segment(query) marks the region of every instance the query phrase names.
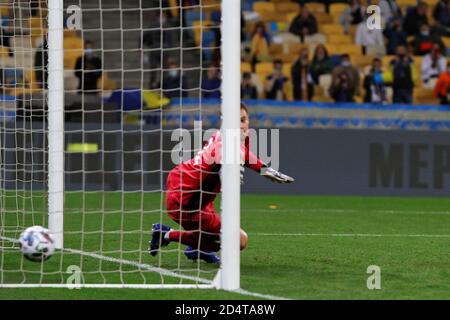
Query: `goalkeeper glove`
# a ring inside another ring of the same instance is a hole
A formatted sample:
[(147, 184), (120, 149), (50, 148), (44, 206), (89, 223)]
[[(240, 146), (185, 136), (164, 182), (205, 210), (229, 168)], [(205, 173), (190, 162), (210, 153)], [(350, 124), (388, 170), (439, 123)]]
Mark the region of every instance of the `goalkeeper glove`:
[(261, 175), (262, 175), (271, 180), (275, 182), (282, 183), (290, 183), (294, 182), (294, 178), (293, 178), (278, 171), (270, 167), (266, 167), (268, 168), (262, 168), (261, 171)]

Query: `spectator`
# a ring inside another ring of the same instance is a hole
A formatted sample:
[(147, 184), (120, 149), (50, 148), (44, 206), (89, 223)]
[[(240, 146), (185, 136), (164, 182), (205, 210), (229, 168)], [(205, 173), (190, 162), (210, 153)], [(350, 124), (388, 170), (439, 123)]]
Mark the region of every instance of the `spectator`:
[(361, 4), (360, 0), (352, 0), (350, 5), (342, 14), (340, 18), (340, 22), (343, 27), (346, 34), (348, 34), (351, 25), (357, 25), (363, 21), (363, 18), (365, 14), (365, 9)]
[(75, 65), (75, 75), (79, 80), (79, 84), (78, 88), (80, 93), (97, 94), (97, 81), (101, 78), (102, 74), (102, 62), (100, 58), (94, 53), (93, 44), (90, 40), (86, 40), (84, 44), (84, 55), (78, 58)]
[(385, 51), (384, 38), (381, 29), (370, 29), (367, 24), (367, 19), (369, 16), (368, 14), (364, 16), (363, 21), (358, 24), (356, 31), (355, 39), (355, 43), (360, 46), (364, 46), (363, 47), (365, 51), (367, 46), (376, 46), (382, 49), (383, 53)]
[(372, 66), (369, 72), (365, 77), (363, 82), (363, 86), (365, 90), (364, 102), (371, 103), (386, 103), (387, 101), (386, 91), (382, 76), (382, 61), (378, 58), (374, 58), (372, 64)]
[(450, 104), (450, 61), (448, 62), (447, 63), (447, 69), (439, 75), (439, 76), (438, 80), (434, 89), (434, 96), (440, 99), (440, 103), (443, 105), (448, 104)]
[(175, 98), (187, 97), (187, 80), (185, 76), (180, 74), (180, 70), (179, 66), (173, 58), (169, 58), (167, 62), (167, 68), (164, 72), (162, 83), (159, 87), (161, 87), (164, 95), (167, 97), (172, 99)]
[[(346, 89), (350, 91), (349, 97), (350, 95), (352, 97), (359, 94), (360, 78), (359, 73), (356, 68), (351, 65), (350, 57), (348, 54), (344, 54), (341, 59), (341, 64), (335, 68), (332, 73), (332, 80), (331, 87), (337, 88), (344, 80)], [(346, 77), (341, 77), (342, 72), (346, 74)]]
[(420, 28), (420, 34), (416, 36), (412, 42), (413, 49), (415, 55), (424, 55), (430, 52), (434, 44), (438, 44), (442, 51), (445, 51), (445, 46), (439, 36), (430, 33), (430, 28), (428, 24), (423, 24)]
[(286, 100), (286, 96), (284, 90), (284, 86), (288, 79), (282, 72), (282, 60), (275, 60), (273, 63), (274, 71), (266, 78), (265, 91), (266, 99), (276, 100), (281, 101)]
[(300, 37), (302, 42), (304, 41), (304, 37), (310, 35), (316, 34), (318, 30), (317, 19), (312, 15), (305, 4), (301, 10), (299, 15), (296, 16), (290, 25), (289, 32)]
[(433, 16), (437, 23), (437, 27), (443, 30), (443, 34), (447, 36), (450, 36), (450, 0), (440, 0), (436, 5), (433, 11)]
[(36, 49), (34, 66), (35, 68), (35, 73), (36, 79), (39, 84), (41, 88), (46, 89), (48, 88), (48, 84), (47, 80), (48, 74), (48, 50), (47, 35), (44, 35), (42, 44)]
[(430, 79), (437, 79), (441, 73), (445, 72), (446, 68), (446, 61), (445, 57), (441, 53), (441, 49), (436, 43), (431, 51), (431, 52), (424, 56), (421, 63), (421, 76), (425, 87), (434, 87), (434, 82)]
[(330, 95), (334, 100), (336, 102), (354, 102), (354, 90), (351, 89), (350, 81), (347, 75), (347, 73), (343, 72), (338, 75), (338, 76), (335, 81), (334, 81), (330, 87), (329, 91)]
[(202, 91), (202, 97), (205, 98), (215, 98), (220, 99), (221, 97), (221, 93), (220, 89), (221, 85), (221, 79), (219, 75), (219, 71), (217, 67), (213, 66), (210, 66), (207, 71), (207, 76), (203, 78), (201, 87)]
[(391, 55), (395, 55), (395, 49), (399, 46), (407, 46), (407, 35), (403, 28), (401, 21), (401, 18), (395, 18), (392, 22), (387, 24), (387, 28), (385, 29), (384, 34), (387, 40), (386, 49), (387, 54)]
[(251, 78), (251, 74), (247, 72), (246, 71), (243, 75), (242, 79), (241, 90), (241, 99), (257, 99), (258, 95), (256, 86), (253, 83)]
[(252, 66), (253, 71), (255, 71), (255, 67), (256, 63), (269, 60), (269, 50), (270, 38), (266, 30), (265, 24), (262, 22), (258, 22), (255, 27), (251, 40), (250, 54)]
[(420, 31), (421, 26), (424, 24), (428, 24), (427, 11), (427, 3), (420, 1), (416, 7), (409, 8), (403, 23), (403, 28), (408, 36), (413, 35), (418, 35)]
[[(15, 36), (19, 35), (21, 31), (22, 30), (15, 30), (14, 25), (14, 17), (0, 17), (1, 22), (0, 29), (0, 46), (8, 48), (9, 52), (9, 56), (13, 56), (13, 53), (11, 49), (11, 39)], [(7, 20), (4, 19), (6, 18)]]
[(293, 85), (293, 94), (294, 100), (305, 101), (311, 101), (313, 96), (314, 88), (314, 82), (311, 73), (310, 65), (308, 57), (308, 49), (304, 48), (301, 52), (299, 57), (291, 69), (291, 77)]
[(393, 80), (393, 103), (404, 103), (411, 104), (412, 102), (413, 91), (414, 81), (414, 67), (412, 58), (407, 53), (406, 47), (402, 46), (396, 47), (396, 57), (390, 63), (392, 72)]
[(157, 88), (161, 80), (160, 78), (161, 70), (161, 48), (174, 48), (179, 46), (180, 40), (180, 32), (174, 27), (177, 27), (178, 23), (171, 14), (171, 10), (165, 9), (160, 11), (159, 19), (150, 20), (150, 28), (144, 31), (141, 39), (139, 39), (139, 46), (143, 51), (143, 56), (145, 68), (153, 70), (153, 71), (148, 72), (149, 80), (149, 88)]
[(390, 23), (393, 19), (396, 19), (401, 18), (402, 14), (400, 7), (398, 5), (395, 0), (381, 0), (379, 3), (380, 10), (380, 14), (383, 20), (383, 24), (386, 25)]
[(326, 48), (323, 44), (319, 44), (316, 48), (314, 53), (312, 62), (310, 68), (312, 77), (315, 83), (315, 84), (319, 84), (319, 79), (321, 75), (326, 74), (330, 74), (333, 69), (333, 63), (329, 57), (328, 52)]

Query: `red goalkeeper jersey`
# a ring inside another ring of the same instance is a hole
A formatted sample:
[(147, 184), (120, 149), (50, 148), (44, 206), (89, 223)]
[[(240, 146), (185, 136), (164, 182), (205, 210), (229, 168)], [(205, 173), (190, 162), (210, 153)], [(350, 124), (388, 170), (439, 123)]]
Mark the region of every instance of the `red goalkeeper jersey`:
[[(206, 145), (197, 153), (195, 157), (176, 166), (169, 175), (167, 185), (169, 193), (176, 191), (183, 193), (183, 205), (195, 206), (199, 205), (203, 207), (215, 199), (216, 195), (220, 192), (221, 186), (220, 177), (222, 138), (219, 130), (208, 140)], [(249, 150), (249, 139), (247, 138), (244, 144), (241, 145), (241, 164), (259, 173), (263, 165), (262, 161)]]

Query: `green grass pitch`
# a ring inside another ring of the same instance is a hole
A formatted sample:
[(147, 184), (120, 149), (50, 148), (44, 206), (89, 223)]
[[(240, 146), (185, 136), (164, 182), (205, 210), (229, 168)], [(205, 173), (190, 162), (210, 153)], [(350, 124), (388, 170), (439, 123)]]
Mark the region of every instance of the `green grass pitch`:
[[(249, 247), (241, 254), (241, 288), (256, 293), (294, 299), (448, 299), (450, 291), (450, 198), (405, 198), (242, 195), (241, 226), (249, 233)], [(6, 239), (0, 240), (1, 283), (65, 283), (70, 274), (65, 273), (69, 265), (78, 265), (81, 269), (85, 283), (194, 283), (195, 279), (212, 280), (217, 268), (202, 262), (195, 263), (185, 258), (179, 245), (172, 243), (155, 258), (146, 253), (151, 225), (160, 219), (161, 194), (112, 193), (75, 193), (65, 194), (65, 247), (117, 259), (110, 261), (72, 251), (57, 253), (45, 263), (33, 263), (22, 259), (16, 246)], [(255, 297), (212, 289), (145, 290), (141, 289), (83, 289), (77, 290), (40, 288), (36, 289), (0, 289), (0, 299), (247, 299)], [(46, 225), (45, 198), (40, 194), (2, 192), (1, 197), (1, 237), (17, 238), (22, 228), (34, 224)], [(368, 290), (366, 285), (368, 276), (367, 268), (371, 265), (379, 266), (381, 271), (381, 290)], [(158, 267), (189, 277), (182, 279), (143, 268), (142, 265)], [(175, 226), (163, 213), (164, 222)]]

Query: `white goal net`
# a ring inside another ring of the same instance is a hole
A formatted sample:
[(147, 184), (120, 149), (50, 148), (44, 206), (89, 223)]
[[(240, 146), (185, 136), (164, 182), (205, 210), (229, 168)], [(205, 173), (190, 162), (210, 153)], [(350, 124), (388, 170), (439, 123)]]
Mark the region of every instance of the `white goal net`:
[[(184, 245), (174, 242), (160, 250), (156, 256), (151, 256), (148, 251), (153, 223), (161, 223), (180, 229), (167, 215), (165, 199), (167, 173), (174, 167), (174, 145), (180, 142), (173, 130), (192, 133), (192, 149), (187, 150), (190, 156), (195, 152), (194, 137), (199, 137), (202, 129), (220, 128), (221, 18), (220, 1), (146, 0), (13, 0), (0, 2), (2, 44), (0, 50), (2, 95), (0, 119), (0, 287), (79, 285), (89, 287), (143, 287), (211, 287), (220, 266), (186, 258)], [(57, 250), (49, 260), (37, 262), (28, 261), (21, 253), (18, 240), (22, 230), (34, 225), (47, 226), (57, 239)], [(58, 184), (58, 161), (63, 161), (63, 184)], [(58, 13), (65, 19), (58, 30)], [(58, 36), (63, 37), (63, 43), (58, 44)], [(55, 163), (50, 160), (59, 152)]]

